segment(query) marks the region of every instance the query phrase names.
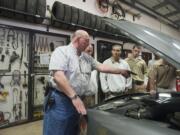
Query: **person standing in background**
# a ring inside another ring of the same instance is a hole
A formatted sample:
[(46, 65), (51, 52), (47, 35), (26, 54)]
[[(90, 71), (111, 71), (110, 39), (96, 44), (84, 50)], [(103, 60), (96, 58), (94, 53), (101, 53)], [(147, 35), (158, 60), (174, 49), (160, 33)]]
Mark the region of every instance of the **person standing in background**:
[(132, 90), (131, 88), (130, 93), (132, 93), (145, 92), (146, 90), (148, 79), (147, 75), (148, 73), (147, 65), (146, 65), (145, 61), (141, 58), (139, 57), (141, 52), (141, 47), (137, 45), (134, 45), (132, 49), (132, 53), (131, 57), (129, 57), (125, 59), (129, 65), (132, 72), (133, 72), (137, 75), (132, 75), (133, 80), (132, 83)]
[[(110, 74), (104, 73), (100, 73), (100, 78), (102, 91), (105, 93), (105, 99), (107, 99), (116, 96), (121, 95), (126, 93), (128, 89), (130, 89), (132, 86), (132, 79), (131, 77), (127, 78), (121, 75)], [(113, 45), (111, 53), (113, 55), (102, 63), (113, 67), (114, 67), (122, 69), (125, 69), (130, 71), (130, 68), (127, 62), (124, 60), (120, 58), (121, 52), (121, 46), (119, 45)]]
[(171, 89), (170, 88), (171, 83), (173, 83), (172, 80), (174, 80), (176, 76), (175, 70), (176, 72), (175, 68), (168, 63), (163, 59), (160, 59), (156, 61), (150, 70), (148, 75), (149, 79), (150, 92), (151, 94), (155, 94), (157, 92), (168, 92), (173, 90)]

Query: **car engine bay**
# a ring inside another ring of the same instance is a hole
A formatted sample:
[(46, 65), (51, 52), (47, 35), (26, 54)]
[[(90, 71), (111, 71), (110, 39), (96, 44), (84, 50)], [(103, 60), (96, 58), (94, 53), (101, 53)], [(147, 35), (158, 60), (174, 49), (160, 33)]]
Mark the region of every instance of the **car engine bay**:
[(158, 93), (155, 95), (143, 94), (139, 94), (127, 95), (120, 97), (116, 97), (115, 99), (111, 99), (100, 105), (96, 107), (96, 109), (109, 112), (114, 113), (135, 119), (142, 120), (140, 119), (145, 119), (166, 123), (172, 128), (175, 129), (180, 130), (180, 93)]

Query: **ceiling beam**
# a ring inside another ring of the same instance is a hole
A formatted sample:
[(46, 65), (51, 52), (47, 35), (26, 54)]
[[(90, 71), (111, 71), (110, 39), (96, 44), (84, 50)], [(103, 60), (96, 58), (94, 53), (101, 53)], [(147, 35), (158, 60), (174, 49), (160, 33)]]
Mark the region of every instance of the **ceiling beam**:
[(136, 2), (136, 0), (131, 0), (131, 2), (134, 6)]
[[(146, 14), (147, 14), (152, 17), (158, 19), (160, 17), (164, 19), (163, 21), (167, 23), (174, 28), (179, 28), (180, 26), (180, 25), (178, 25), (171, 20), (167, 18), (161, 14), (157, 12), (151, 8), (148, 7), (144, 4), (138, 1), (137, 0), (135, 5), (134, 5), (130, 2), (123, 0), (118, 0), (138, 10)], [(138, 4), (146, 9), (147, 9), (147, 10), (145, 10), (142, 8), (136, 5)], [(149, 10), (150, 11), (146, 11), (148, 10)]]
[(175, 21), (173, 22), (177, 24), (180, 22), (180, 19), (179, 19)]
[(169, 4), (165, 1), (163, 2), (158, 4), (152, 7), (154, 10), (157, 10)]
[(165, 17), (169, 17), (179, 13), (180, 12), (176, 10), (176, 11), (171, 12), (164, 15)]
[[(149, 10), (150, 11), (165, 19), (170, 22), (168, 23), (172, 26), (173, 23), (174, 25), (174, 27), (178, 27), (179, 29), (180, 26), (178, 25), (168, 18), (167, 18), (163, 15), (150, 8), (144, 4), (140, 2), (136, 1), (138, 2), (135, 2)], [(170, 24), (171, 21), (172, 24)]]
[(176, 10), (180, 12), (180, 1), (178, 0), (165, 0), (177, 9)]

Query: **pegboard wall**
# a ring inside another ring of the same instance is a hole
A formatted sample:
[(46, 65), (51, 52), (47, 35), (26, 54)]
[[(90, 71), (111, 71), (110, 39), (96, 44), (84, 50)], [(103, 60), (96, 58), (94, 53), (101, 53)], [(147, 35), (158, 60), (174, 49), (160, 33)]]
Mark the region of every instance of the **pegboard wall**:
[[(43, 115), (43, 111), (44, 93), (44, 89), (46, 84), (49, 79), (49, 74), (48, 67), (51, 54), (54, 49), (59, 46), (66, 45), (68, 40), (68, 36), (54, 35), (46, 33), (47, 34), (40, 34), (36, 31), (37, 32), (30, 32), (26, 30), (22, 30), (14, 29), (10, 27), (6, 27), (0, 26), (0, 128), (9, 125), (13, 123), (15, 124), (21, 122), (29, 120), (29, 114), (31, 110), (32, 117), (39, 117)], [(32, 102), (27, 100), (32, 98)], [(40, 115), (36, 115), (38, 111)], [(31, 105), (33, 107), (30, 109)]]

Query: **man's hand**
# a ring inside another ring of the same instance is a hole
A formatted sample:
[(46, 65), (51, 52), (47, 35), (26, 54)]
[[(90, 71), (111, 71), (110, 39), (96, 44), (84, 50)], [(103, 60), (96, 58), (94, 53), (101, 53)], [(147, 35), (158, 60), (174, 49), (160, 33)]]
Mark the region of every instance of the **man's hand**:
[(130, 71), (129, 70), (121, 69), (120, 74), (122, 75), (126, 78), (130, 77)]
[(150, 90), (150, 94), (153, 95), (157, 94), (156, 93), (156, 91), (154, 90)]
[(83, 115), (86, 115), (87, 113), (87, 112), (84, 105), (82, 101), (78, 96), (76, 99), (72, 99), (72, 102), (74, 106), (78, 112), (79, 113)]

